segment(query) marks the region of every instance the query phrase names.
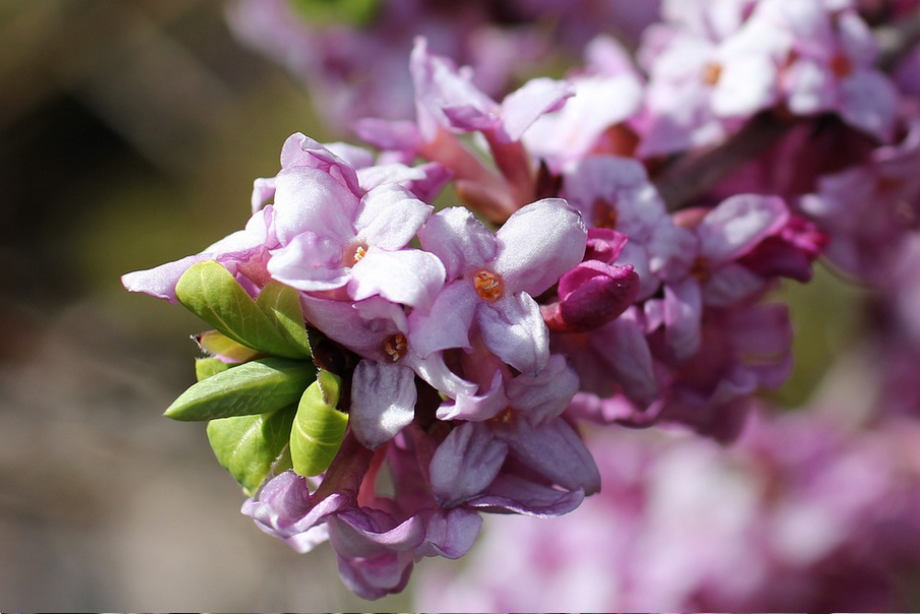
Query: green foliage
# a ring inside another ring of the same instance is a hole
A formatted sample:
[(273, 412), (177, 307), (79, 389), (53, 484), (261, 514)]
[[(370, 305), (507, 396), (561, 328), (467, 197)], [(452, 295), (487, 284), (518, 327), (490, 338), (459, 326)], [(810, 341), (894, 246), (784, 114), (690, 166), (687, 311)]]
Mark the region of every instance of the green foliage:
[(348, 420), (348, 415), (335, 409), (339, 399), (340, 379), (328, 371), (320, 370), (317, 379), (303, 394), (298, 406), (290, 438), (290, 450), (294, 472), (304, 476), (316, 475), (327, 469), (339, 449), (344, 438)]
[(201, 349), (210, 354), (223, 356), (237, 362), (245, 362), (253, 359), (259, 356), (259, 352), (236, 342), (223, 334), (215, 330), (200, 333), (195, 339)]
[[(314, 377), (315, 369), (311, 363), (277, 358), (264, 358), (239, 365), (213, 374), (193, 385), (180, 395), (165, 412), (166, 416), (177, 420), (196, 421), (273, 412), (296, 403), (304, 389)], [(214, 363), (210, 363), (208, 369), (214, 369)]]
[(228, 470), (242, 487), (245, 493), (251, 496), (268, 476), (289, 440), (294, 413), (292, 406), (274, 412), (256, 415), (225, 418), (210, 421), (207, 428), (207, 434), (210, 444), (219, 463)]
[(226, 370), (231, 366), (217, 358), (200, 358), (195, 360), (195, 366), (196, 380), (200, 382), (201, 381)]
[(307, 358), (310, 353), (297, 291), (276, 282), (267, 286), (257, 301), (253, 301), (244, 289), (224, 267), (214, 261), (195, 263), (181, 277), (176, 287), (176, 298), (187, 308), (231, 340), (262, 353), (289, 358)]
[(353, 26), (364, 26), (370, 24), (377, 15), (381, 5), (381, 0), (288, 0), (292, 10), (314, 27), (323, 27), (336, 24), (345, 24)]

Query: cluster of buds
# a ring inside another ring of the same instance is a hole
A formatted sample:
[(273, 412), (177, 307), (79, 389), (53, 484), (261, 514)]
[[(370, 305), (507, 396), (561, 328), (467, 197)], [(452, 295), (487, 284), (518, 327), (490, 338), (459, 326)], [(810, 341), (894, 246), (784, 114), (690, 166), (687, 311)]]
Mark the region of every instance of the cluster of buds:
[[(183, 304), (215, 328), (199, 336), (198, 380), (166, 412), (179, 420), (209, 420), (208, 436), (217, 457), (251, 497), (242, 508), (263, 529), (303, 553), (328, 538), (336, 552), (343, 581), (365, 599), (403, 590), (415, 562), (426, 556), (461, 557), (473, 545), (484, 511), (546, 516), (568, 513), (600, 488), (600, 473), (582, 439), (579, 422), (643, 427), (676, 422), (724, 442), (738, 436), (757, 391), (781, 385), (790, 373), (792, 331), (786, 305), (765, 300), (782, 278), (808, 282), (814, 261), (828, 245), (833, 262), (866, 278), (895, 258), (875, 246), (908, 233), (902, 221), (920, 203), (920, 184), (910, 169), (920, 150), (908, 79), (895, 82), (876, 67), (876, 41), (854, 4), (843, 0), (730, 0), (711, 2), (664, 1), (664, 22), (648, 29), (638, 53), (642, 74), (616, 40), (600, 35), (585, 46), (585, 64), (562, 79), (534, 78), (498, 101), (476, 82), (476, 72), (430, 51), (426, 38), (416, 38), (409, 63), (415, 119), (364, 118), (352, 125), (365, 146), (318, 142), (298, 132), (284, 143), (278, 175), (255, 181), (249, 223), (196, 255), (123, 277), (125, 288)], [(731, 169), (689, 198), (675, 198), (672, 179), (703, 156), (695, 148), (728, 146), (765, 118), (781, 138), (746, 166)], [(447, 185), (463, 206), (433, 206)], [(871, 205), (873, 224), (865, 224), (860, 213)]]

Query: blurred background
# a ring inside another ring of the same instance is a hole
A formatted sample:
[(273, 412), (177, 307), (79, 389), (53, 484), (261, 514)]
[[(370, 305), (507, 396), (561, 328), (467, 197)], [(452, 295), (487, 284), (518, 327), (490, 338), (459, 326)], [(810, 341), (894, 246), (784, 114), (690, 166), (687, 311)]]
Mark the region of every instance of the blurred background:
[[(245, 496), (210, 454), (203, 424), (177, 424), (161, 418), (162, 411), (193, 379), (194, 343), (188, 338), (203, 326), (181, 308), (121, 289), (119, 275), (193, 253), (245, 223), (253, 178), (276, 174), (281, 143), (291, 132), (302, 131), (320, 140), (344, 138), (317, 120), (305, 89), (274, 64), (237, 43), (227, 26), (224, 3), (201, 0), (40, 0), (4, 0), (0, 5), (0, 211), (0, 481), (0, 606), (13, 610), (174, 611), (304, 610), (353, 611), (371, 607), (341, 586), (329, 547), (302, 557), (259, 531), (238, 510)], [(822, 271), (816, 283), (789, 289), (798, 330), (796, 375), (777, 397), (790, 408), (805, 402), (827, 364), (857, 337), (863, 292)], [(374, 602), (372, 610), (409, 609), (412, 584), (407, 594)], [(832, 313), (813, 308), (822, 301), (836, 306)]]

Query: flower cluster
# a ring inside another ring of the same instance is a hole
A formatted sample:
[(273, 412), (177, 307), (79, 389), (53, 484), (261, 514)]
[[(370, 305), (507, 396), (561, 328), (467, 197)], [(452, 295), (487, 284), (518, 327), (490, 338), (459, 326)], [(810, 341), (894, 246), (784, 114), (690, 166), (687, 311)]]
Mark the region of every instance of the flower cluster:
[(842, 425), (839, 417), (828, 413), (752, 420), (748, 430), (730, 451), (713, 445), (711, 441), (672, 433), (599, 434), (590, 440), (604, 478), (604, 490), (570, 516), (541, 522), (495, 518), (485, 522), (482, 542), (465, 569), (446, 578), (444, 568), (421, 571), (415, 601), (418, 609), (495, 611), (509, 606), (550, 608), (565, 605), (589, 612), (604, 608), (632, 611), (653, 603), (664, 609), (707, 611), (730, 605), (736, 610), (805, 608), (814, 611), (908, 609), (916, 598), (910, 591), (920, 577), (920, 557), (915, 546), (920, 536), (920, 457), (917, 453), (920, 430), (916, 422), (899, 421), (866, 431)]
[(475, 68), (477, 86), (492, 94), (502, 92), (511, 83), (539, 70), (543, 64), (578, 55), (585, 40), (611, 29), (632, 40), (657, 16), (658, 0), (643, 0), (640, 4), (629, 0), (513, 0), (505, 2), (468, 1), (460, 3), (408, 0), (235, 0), (228, 12), (230, 25), (241, 40), (283, 65), (301, 81), (318, 101), (318, 112), (341, 126), (358, 117), (375, 116), (393, 119), (410, 117), (413, 103), (410, 78), (405, 70), (405, 57), (417, 35), (425, 36), (436, 49)]
[[(342, 73), (325, 105), (349, 116), (374, 113), (351, 124), (365, 146), (318, 142), (298, 132), (284, 143), (278, 175), (256, 180), (247, 226), (191, 257), (123, 276), (125, 288), (181, 303), (214, 327), (197, 338), (206, 355), (195, 367), (199, 380), (166, 411), (173, 419), (209, 421), (208, 436), (217, 457), (251, 497), (242, 508), (263, 529), (303, 553), (328, 538), (347, 586), (370, 599), (404, 589), (415, 562), (426, 556), (461, 557), (474, 544), (483, 511), (548, 517), (567, 513), (600, 488), (600, 473), (578, 430), (587, 424), (642, 427), (675, 422), (723, 442), (737, 437), (759, 391), (780, 386), (790, 373), (792, 332), (787, 306), (767, 298), (784, 278), (806, 283), (820, 254), (852, 275), (895, 291), (911, 276), (920, 194), (920, 131), (914, 55), (883, 53), (869, 24), (914, 12), (911, 3), (886, 8), (843, 0), (663, 0), (662, 21), (646, 30), (635, 62), (614, 37), (593, 34), (606, 22), (561, 18), (566, 39), (584, 43), (584, 63), (561, 78), (536, 77), (508, 92), (510, 58), (530, 57), (517, 39), (501, 48), (472, 44), (482, 55), (471, 68), (430, 50), (445, 38), (415, 38), (408, 63), (390, 64), (392, 42), (458, 11), (466, 15), (446, 39), (481, 30), (487, 7), (468, 2), (461, 8), (351, 0), (335, 5), (352, 16), (347, 25), (328, 15), (329, 3), (248, 1), (235, 5), (237, 28), (269, 31), (291, 59), (304, 61), (311, 84), (322, 67)], [(369, 56), (379, 60), (367, 88), (343, 88)], [(521, 14), (567, 3), (509, 2)], [(909, 313), (917, 297), (905, 294), (889, 308)], [(710, 594), (709, 577), (679, 588)], [(291, 19), (296, 6), (316, 22), (309, 28)], [(617, 462), (610, 462), (608, 489), (618, 492)], [(658, 516), (644, 500), (636, 524)], [(655, 476), (639, 471), (636, 484), (654, 483)], [(740, 563), (722, 560), (713, 577)], [(751, 494), (744, 510), (764, 507)], [(635, 579), (636, 587), (656, 580), (651, 574)]]

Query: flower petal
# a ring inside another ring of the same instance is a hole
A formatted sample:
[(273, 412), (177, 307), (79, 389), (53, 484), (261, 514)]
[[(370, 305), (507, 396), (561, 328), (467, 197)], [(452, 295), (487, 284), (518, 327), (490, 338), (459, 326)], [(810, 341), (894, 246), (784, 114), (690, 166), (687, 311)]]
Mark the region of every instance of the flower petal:
[(437, 255), (444, 265), (448, 280), (454, 280), (468, 270), (482, 267), (495, 258), (498, 248), (498, 244), (494, 236), (468, 209), (461, 207), (452, 207), (442, 210), (430, 217), (418, 233), (419, 238), (424, 249)]
[(551, 356), (546, 367), (536, 375), (521, 374), (510, 381), (507, 386), (508, 402), (514, 408), (522, 412), (531, 423), (540, 424), (561, 414), (577, 391), (579, 384), (578, 376), (567, 364), (565, 359), (561, 354)]
[(413, 249), (389, 251), (370, 246), (363, 258), (351, 269), (352, 277), (348, 287), (350, 295), (354, 300), (360, 300), (375, 295), (379, 295), (393, 302), (411, 306), (424, 308), (431, 304), (444, 282), (445, 276), (444, 269), (441, 263), (433, 254)]
[(582, 490), (587, 494), (598, 492), (600, 488), (600, 477), (595, 461), (575, 431), (562, 418), (558, 418), (536, 427), (526, 420), (514, 420), (509, 428), (496, 429), (496, 436), (507, 443), (512, 454), (526, 466), (552, 482), (569, 490)]
[(452, 348), (470, 348), (469, 332), (476, 306), (480, 300), (471, 284), (465, 280), (458, 280), (443, 287), (428, 311), (417, 309), (413, 310), (409, 317), (409, 341), (415, 352), (424, 357), (436, 351)]
[(347, 188), (328, 174), (316, 169), (299, 167), (281, 171), (276, 178), (276, 189), (274, 198), (275, 226), (277, 235), (282, 244), (286, 244), (294, 237), (306, 231), (322, 234), (344, 243), (350, 240), (354, 235), (352, 223), (359, 204), (358, 198)]
[(705, 216), (697, 228), (701, 243), (701, 252), (710, 265), (720, 264), (741, 256), (751, 250), (764, 238), (781, 230), (787, 223), (789, 216), (788, 210), (782, 199), (777, 197), (742, 194), (730, 197), (717, 206)]
[(497, 477), (484, 494), (473, 498), (467, 502), (467, 506), (488, 511), (501, 511), (539, 517), (549, 517), (561, 515), (570, 512), (578, 507), (584, 499), (585, 494), (583, 490), (563, 491), (514, 475), (501, 474)]
[(326, 237), (318, 236), (311, 232), (303, 232), (291, 240), (285, 247), (272, 251), (267, 267), (273, 278), (299, 290), (308, 291), (321, 291), (339, 288), (347, 284), (351, 276), (351, 271), (343, 265), (343, 249), (340, 243)]
[(678, 361), (686, 360), (695, 354), (700, 348), (701, 336), (702, 301), (700, 286), (694, 279), (688, 279), (672, 285), (665, 285), (664, 314), (665, 336)]
[(433, 493), (445, 507), (452, 507), (482, 492), (496, 477), (505, 459), (508, 448), (506, 444), (494, 438), (488, 427), (480, 423), (465, 422), (454, 428), (437, 449), (430, 464), (430, 480)]
[(521, 87), (504, 98), (501, 104), (502, 125), (505, 137), (510, 141), (518, 141), (526, 130), (539, 118), (545, 114), (560, 109), (573, 92), (567, 83), (547, 78), (537, 78), (529, 81)]
[(479, 325), (484, 342), (499, 358), (521, 372), (535, 374), (547, 365), (549, 354), (548, 331), (537, 303), (528, 294), (520, 293), (513, 296), (507, 296), (494, 302), (481, 301), (476, 311), (476, 320)]
[(417, 395), (413, 371), (403, 366), (362, 360), (355, 369), (352, 382), (350, 425), (358, 440), (367, 448), (374, 449), (391, 439), (413, 420)]
[(562, 199), (548, 198), (529, 204), (515, 212), (495, 235), (501, 246), (492, 266), (493, 270), (501, 276), (509, 293), (526, 292), (533, 296), (538, 296), (558, 281), (561, 275), (581, 262), (587, 239), (587, 231), (580, 215)]
[(360, 211), (354, 225), (357, 232), (357, 240), (388, 250), (398, 250), (409, 242), (430, 214), (433, 208), (414, 197), (405, 187), (390, 183), (381, 185), (368, 192), (362, 200)]

